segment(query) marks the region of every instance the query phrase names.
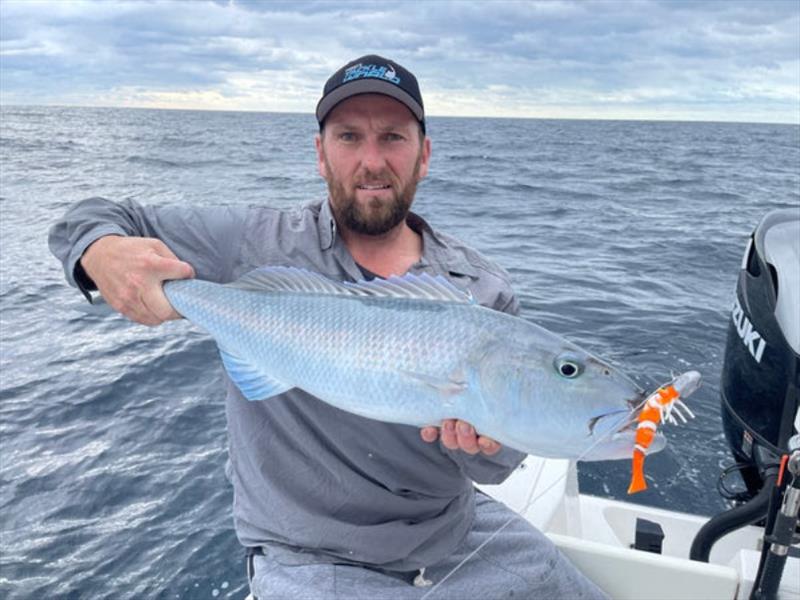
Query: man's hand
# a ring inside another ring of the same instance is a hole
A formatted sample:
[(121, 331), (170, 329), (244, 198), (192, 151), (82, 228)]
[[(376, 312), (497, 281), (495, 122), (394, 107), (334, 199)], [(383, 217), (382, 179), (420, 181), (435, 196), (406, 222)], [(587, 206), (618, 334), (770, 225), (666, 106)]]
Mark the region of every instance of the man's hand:
[(153, 238), (105, 236), (91, 244), (80, 259), (81, 265), (86, 273), (93, 281), (104, 298), (113, 308), (132, 320), (145, 325), (154, 326), (171, 319), (179, 319), (180, 315), (173, 309), (163, 292), (162, 285), (164, 280), (194, 278), (194, 270), (191, 265), (179, 260), (163, 242)]
[(502, 448), (499, 443), (486, 436), (478, 436), (474, 428), (470, 424), (460, 420), (449, 419), (442, 422), (441, 428), (431, 426), (422, 428), (420, 432), (423, 440), (430, 443), (436, 441), (441, 434), (442, 444), (447, 448), (453, 450), (461, 450), (473, 456), (479, 452), (489, 456), (496, 454)]

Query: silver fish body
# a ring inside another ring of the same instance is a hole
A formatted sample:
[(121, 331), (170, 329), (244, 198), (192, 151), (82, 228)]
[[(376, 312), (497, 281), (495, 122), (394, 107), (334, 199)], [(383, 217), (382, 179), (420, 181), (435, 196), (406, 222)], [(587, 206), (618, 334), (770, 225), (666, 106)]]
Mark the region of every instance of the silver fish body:
[(227, 371), (247, 399), (260, 400), (297, 387), (340, 409), (373, 419), (416, 426), (437, 425), (444, 418), (459, 418), (472, 424), (479, 433), (518, 450), (535, 455), (590, 460), (630, 458), (634, 437), (623, 426), (630, 422), (632, 409), (643, 397), (636, 384), (609, 365), (553, 333), (527, 321), (477, 305), (442, 278), (408, 276), (358, 284), (341, 284), (295, 268), (262, 268), (234, 284), (222, 285), (196, 280), (173, 281), (164, 285), (166, 296), (179, 313), (211, 334), (219, 345)]

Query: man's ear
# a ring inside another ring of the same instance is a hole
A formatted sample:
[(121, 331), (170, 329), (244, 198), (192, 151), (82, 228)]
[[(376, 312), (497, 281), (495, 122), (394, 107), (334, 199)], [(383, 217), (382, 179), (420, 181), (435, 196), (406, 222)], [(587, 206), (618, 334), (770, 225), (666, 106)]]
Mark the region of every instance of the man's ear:
[(318, 166), (318, 170), (320, 175), (327, 181), (328, 177), (326, 162), (324, 158), (324, 150), (323, 146), (322, 137), (323, 133), (315, 135), (315, 146), (317, 154)]
[(426, 136), (423, 142), (418, 179), (418, 180), (422, 180), (427, 174), (431, 155), (431, 143), (430, 139)]

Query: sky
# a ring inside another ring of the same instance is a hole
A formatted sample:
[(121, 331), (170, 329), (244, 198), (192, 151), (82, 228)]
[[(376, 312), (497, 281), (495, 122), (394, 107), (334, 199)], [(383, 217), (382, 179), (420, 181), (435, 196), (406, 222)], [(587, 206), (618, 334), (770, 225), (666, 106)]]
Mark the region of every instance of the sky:
[(468, 1), (424, 0), (410, 2), (219, 0), (0, 0), (0, 104), (104, 106), (313, 113), (325, 80), (342, 65), (361, 55), (377, 53), (406, 67), (419, 78), (427, 115), (551, 118), (649, 119), (800, 123), (800, 0), (622, 0)]

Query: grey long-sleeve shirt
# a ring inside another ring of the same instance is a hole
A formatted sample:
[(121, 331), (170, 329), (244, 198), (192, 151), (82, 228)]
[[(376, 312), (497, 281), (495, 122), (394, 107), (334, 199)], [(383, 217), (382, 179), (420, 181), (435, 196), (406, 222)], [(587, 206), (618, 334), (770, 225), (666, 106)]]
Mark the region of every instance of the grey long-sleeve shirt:
[[(228, 474), (234, 488), (234, 521), (238, 538), (245, 547), (280, 542), (318, 559), (370, 564), (391, 570), (414, 570), (438, 562), (455, 549), (471, 525), (474, 508), (473, 480), (483, 484), (503, 481), (525, 456), (505, 447), (494, 457), (472, 456), (421, 440), (418, 428), (375, 421), (341, 411), (296, 388), (267, 401), (249, 402), (228, 379), (226, 404), (229, 444)], [(78, 261), (90, 243), (107, 234), (160, 238), (180, 259), (192, 264), (199, 279), (229, 283), (259, 265), (300, 266), (338, 280), (359, 280), (362, 274), (339, 236), (327, 200), (289, 211), (260, 207), (224, 207), (142, 206), (134, 202), (114, 203), (97, 197), (76, 204), (50, 231), (50, 249), (63, 263), (67, 280), (85, 293), (94, 288)], [(453, 238), (434, 231), (425, 221), (413, 213), (407, 222), (423, 237), (423, 256), (410, 272), (441, 274), (491, 308), (515, 314), (519, 308), (505, 271)]]

